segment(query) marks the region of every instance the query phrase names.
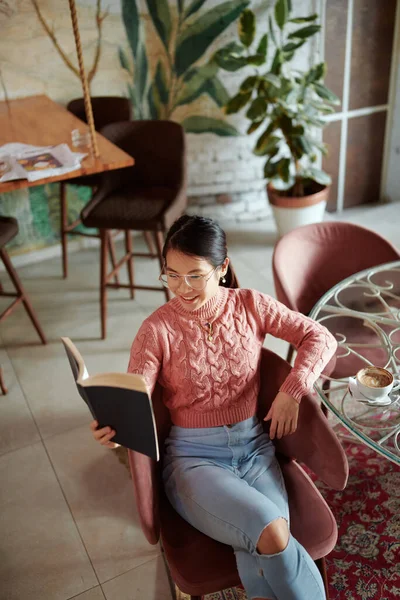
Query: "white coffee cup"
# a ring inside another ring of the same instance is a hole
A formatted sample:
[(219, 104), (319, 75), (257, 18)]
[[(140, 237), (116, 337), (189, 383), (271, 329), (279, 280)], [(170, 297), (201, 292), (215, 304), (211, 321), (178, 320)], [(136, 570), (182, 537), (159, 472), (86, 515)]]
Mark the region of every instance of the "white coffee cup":
[(356, 374), (356, 381), (357, 387), (361, 394), (367, 398), (373, 400), (378, 400), (388, 395), (392, 391), (400, 389), (400, 380), (394, 378), (393, 374), (381, 367), (370, 366), (362, 369)]

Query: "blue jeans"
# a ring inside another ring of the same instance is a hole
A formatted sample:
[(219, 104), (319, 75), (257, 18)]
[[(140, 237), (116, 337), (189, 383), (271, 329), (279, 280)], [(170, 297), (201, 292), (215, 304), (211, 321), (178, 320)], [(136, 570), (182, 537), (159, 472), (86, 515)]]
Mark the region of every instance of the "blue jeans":
[(179, 514), (193, 526), (211, 538), (233, 547), (240, 577), (249, 599), (260, 598), (283, 600), (321, 600), (326, 597), (321, 576), (314, 562), (303, 547), (291, 535), (285, 549), (277, 554), (263, 555), (257, 551), (257, 545), (264, 528), (277, 518), (284, 518), (289, 524), (289, 515), (287, 495), (282, 474), (276, 458), (274, 446), (255, 416), (234, 425), (209, 428), (184, 428), (173, 426), (166, 442), (163, 476), (166, 493), (172, 505)]

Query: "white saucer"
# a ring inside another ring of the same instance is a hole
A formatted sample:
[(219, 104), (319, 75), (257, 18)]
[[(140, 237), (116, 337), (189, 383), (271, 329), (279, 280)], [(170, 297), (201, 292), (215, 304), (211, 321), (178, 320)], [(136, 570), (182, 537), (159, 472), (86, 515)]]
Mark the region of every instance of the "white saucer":
[(395, 400), (388, 395), (387, 395), (378, 399), (373, 400), (366, 397), (360, 392), (357, 386), (355, 377), (349, 377), (349, 390), (352, 397), (361, 402), (373, 406), (386, 406), (391, 404)]

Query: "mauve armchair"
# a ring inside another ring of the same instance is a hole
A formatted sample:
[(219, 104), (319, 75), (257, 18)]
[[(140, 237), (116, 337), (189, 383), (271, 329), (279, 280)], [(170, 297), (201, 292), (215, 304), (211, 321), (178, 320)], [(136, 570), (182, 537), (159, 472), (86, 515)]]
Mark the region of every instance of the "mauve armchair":
[[(276, 441), (276, 450), (282, 468), (289, 497), (292, 534), (303, 544), (317, 564), (323, 576), (328, 598), (327, 583), (324, 558), (334, 548), (337, 538), (337, 527), (334, 517), (324, 499), (299, 463), (304, 463), (320, 478), (334, 489), (340, 490), (345, 487), (348, 475), (348, 464), (342, 447), (313, 397), (309, 395), (303, 398), (300, 407), (298, 427), (296, 433)], [(230, 547), (215, 541), (195, 529), (178, 515), (168, 501), (163, 491), (160, 475), (162, 466), (141, 454), (129, 450), (129, 460), (137, 507), (143, 531), (150, 544), (157, 544), (160, 540), (173, 582), (193, 600), (199, 600), (201, 596), (240, 584), (233, 551)], [(290, 371), (290, 365), (271, 351), (263, 348), (261, 366), (261, 386), (259, 398), (259, 416), (261, 421), (266, 414), (281, 384)], [(153, 395), (153, 403), (161, 450), (171, 425), (169, 413), (162, 401), (162, 388), (158, 385)], [(269, 425), (263, 421), (266, 431)]]
[[(280, 238), (275, 247), (273, 257), (273, 275), (277, 299), (292, 309), (307, 315), (320, 298), (335, 285), (344, 279), (362, 270), (400, 259), (400, 251), (382, 236), (371, 230), (351, 223), (330, 221), (303, 226), (292, 231)], [(346, 322), (342, 319), (341, 333), (360, 343), (368, 343), (374, 334), (365, 328), (360, 329), (354, 319), (349, 318)], [(360, 368), (350, 358), (345, 361), (332, 361), (324, 372), (335, 378), (345, 377), (353, 373), (353, 362), (355, 371)], [(291, 346), (287, 359), (290, 363), (293, 350)], [(367, 357), (374, 363), (374, 355), (371, 351)], [(380, 355), (375, 357), (378, 365), (381, 358)]]

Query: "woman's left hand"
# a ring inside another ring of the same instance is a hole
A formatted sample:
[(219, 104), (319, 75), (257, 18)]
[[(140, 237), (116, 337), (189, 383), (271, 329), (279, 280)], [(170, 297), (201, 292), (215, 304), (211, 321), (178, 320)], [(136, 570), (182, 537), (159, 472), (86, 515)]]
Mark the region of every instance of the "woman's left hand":
[(266, 421), (271, 420), (269, 436), (272, 441), (276, 436), (279, 439), (284, 436), (294, 433), (297, 428), (299, 404), (292, 396), (284, 392), (279, 392), (275, 398), (267, 415), (264, 419)]

